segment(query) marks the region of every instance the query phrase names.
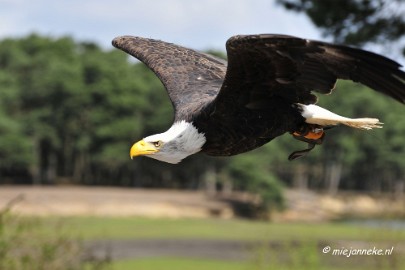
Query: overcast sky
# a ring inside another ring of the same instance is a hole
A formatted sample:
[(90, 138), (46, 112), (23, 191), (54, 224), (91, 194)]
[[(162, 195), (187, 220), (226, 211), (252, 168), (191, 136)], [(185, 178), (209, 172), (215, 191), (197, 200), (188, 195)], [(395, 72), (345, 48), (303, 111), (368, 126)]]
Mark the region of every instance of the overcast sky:
[(236, 34), (276, 33), (295, 35), (307, 38), (318, 39), (322, 37), (306, 16), (288, 12), (274, 3), (274, 0), (137, 0), (130, 1), (120, 0), (107, 1), (102, 0), (0, 0), (0, 38), (9, 37), (19, 37), (33, 32), (56, 37), (66, 35), (72, 36), (77, 40), (94, 41), (106, 48), (110, 48), (111, 41), (115, 36), (124, 35), (134, 35), (159, 39), (176, 43), (189, 47), (201, 50), (208, 49), (223, 49), (227, 38)]

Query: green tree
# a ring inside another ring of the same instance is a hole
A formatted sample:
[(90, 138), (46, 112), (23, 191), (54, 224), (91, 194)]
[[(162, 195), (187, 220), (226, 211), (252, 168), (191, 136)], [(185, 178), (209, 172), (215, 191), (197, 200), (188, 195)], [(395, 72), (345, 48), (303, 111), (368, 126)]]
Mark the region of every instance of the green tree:
[(405, 33), (405, 19), (404, 14), (405, 6), (405, 2), (401, 0), (393, 0), (389, 1), (383, 0), (349, 0), (335, 1), (313, 0), (278, 0), (276, 1), (288, 10), (305, 13), (317, 27), (321, 29), (323, 35), (327, 37), (332, 37), (336, 43), (364, 46), (366, 44), (386, 44), (387, 41), (393, 42), (397, 42), (405, 56), (405, 46), (403, 40), (401, 40)]
[[(29, 162), (27, 169), (36, 183), (54, 183), (59, 177), (81, 181), (93, 174), (94, 163), (110, 172), (120, 160), (121, 155), (111, 158), (115, 150), (111, 150), (111, 144), (116, 149), (124, 149), (117, 139), (128, 140), (136, 132), (142, 129), (141, 125), (132, 124), (136, 119), (133, 108), (142, 103), (137, 99), (129, 98), (130, 93), (136, 96), (137, 88), (132, 78), (133, 65), (128, 62), (126, 57), (116, 52), (104, 52), (94, 44), (78, 44), (69, 38), (53, 39), (34, 35), (18, 40), (5, 39), (0, 45), (1, 80), (6, 91), (2, 93), (2, 102), (7, 103), (4, 108), (4, 114), (11, 118), (14, 125), (7, 125), (10, 131), (15, 130), (20, 136), (11, 136), (15, 139), (19, 138), (25, 142), (18, 143), (20, 147), (31, 146), (31, 158), (23, 159)], [(2, 136), (4, 144), (10, 146), (13, 141)], [(103, 163), (108, 162), (109, 168), (102, 167)], [(3, 164), (11, 158), (8, 156), (3, 159)]]

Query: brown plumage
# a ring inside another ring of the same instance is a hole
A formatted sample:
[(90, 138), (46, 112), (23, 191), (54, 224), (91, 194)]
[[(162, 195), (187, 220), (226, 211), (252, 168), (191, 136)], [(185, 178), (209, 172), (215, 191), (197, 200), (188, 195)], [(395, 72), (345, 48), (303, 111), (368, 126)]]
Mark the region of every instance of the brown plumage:
[(119, 37), (113, 40), (113, 45), (144, 62), (160, 79), (167, 90), (175, 111), (174, 122), (184, 120), (193, 124), (207, 139), (201, 150), (209, 155), (233, 155), (254, 149), (287, 132), (293, 133), (309, 126), (302, 114), (303, 108), (300, 104), (316, 104), (316, 97), (310, 92), (330, 93), (333, 89), (337, 79), (345, 79), (361, 83), (377, 91), (392, 97), (401, 103), (405, 103), (405, 74), (398, 63), (380, 55), (359, 49), (282, 35), (264, 35), (232, 36), (226, 43), (228, 62), (212, 56), (173, 44), (157, 40), (128, 36)]

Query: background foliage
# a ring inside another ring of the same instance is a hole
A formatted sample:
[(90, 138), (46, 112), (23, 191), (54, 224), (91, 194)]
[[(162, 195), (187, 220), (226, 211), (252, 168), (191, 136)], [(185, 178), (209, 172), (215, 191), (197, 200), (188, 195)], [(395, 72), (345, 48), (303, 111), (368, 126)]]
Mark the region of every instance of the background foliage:
[(403, 37), (405, 33), (405, 19), (404, 15), (405, 9), (405, 2), (402, 0), (347, 0), (335, 1), (313, 0), (275, 0), (280, 4), (289, 10), (306, 14), (311, 20), (321, 31), (324, 36), (333, 38), (334, 41), (338, 43), (362, 46), (373, 44), (381, 45), (383, 48), (399, 52), (399, 53), (390, 53), (397, 56), (401, 54), (405, 55), (405, 41)]

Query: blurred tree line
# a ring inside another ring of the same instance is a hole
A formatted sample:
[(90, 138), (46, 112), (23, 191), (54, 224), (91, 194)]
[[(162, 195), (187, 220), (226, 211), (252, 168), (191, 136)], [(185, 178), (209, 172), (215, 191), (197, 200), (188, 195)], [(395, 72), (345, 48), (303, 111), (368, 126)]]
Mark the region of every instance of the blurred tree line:
[(0, 183), (13, 183), (54, 184), (67, 183), (93, 185), (119, 185), (123, 186), (185, 188), (193, 189), (206, 188), (213, 191), (220, 187), (225, 193), (234, 190), (246, 190), (259, 192), (265, 200), (280, 201), (280, 183), (290, 186), (336, 192), (339, 188), (348, 189), (382, 191), (403, 189), (405, 178), (405, 122), (403, 105), (357, 84), (340, 81), (333, 96), (322, 96), (320, 104), (336, 112), (351, 117), (378, 117), (386, 124), (383, 129), (365, 132), (344, 127), (329, 130), (324, 145), (316, 147), (308, 156), (292, 162), (287, 161), (287, 156), (293, 151), (306, 148), (305, 144), (285, 135), (252, 152), (229, 158), (215, 158), (197, 154), (188, 158), (178, 165), (172, 165), (145, 158), (129, 159), (129, 149), (133, 142), (145, 136), (166, 130), (172, 124), (172, 107), (165, 91), (157, 77), (142, 64), (129, 59), (127, 55), (115, 49), (105, 50), (92, 43), (76, 42), (69, 37), (53, 38), (33, 34), (22, 38), (0, 40)]
[(333, 38), (333, 41), (337, 43), (361, 46), (373, 45), (385, 49), (390, 49), (387, 52), (396, 57), (400, 55), (405, 55), (405, 41), (403, 37), (405, 34), (405, 1), (401, 0), (342, 0), (336, 1), (314, 0), (274, 0), (288, 10), (303, 13), (320, 29), (323, 36)]

